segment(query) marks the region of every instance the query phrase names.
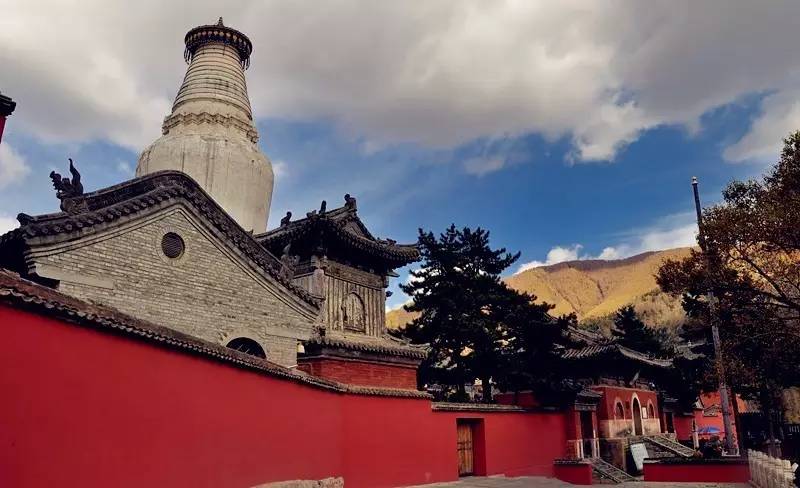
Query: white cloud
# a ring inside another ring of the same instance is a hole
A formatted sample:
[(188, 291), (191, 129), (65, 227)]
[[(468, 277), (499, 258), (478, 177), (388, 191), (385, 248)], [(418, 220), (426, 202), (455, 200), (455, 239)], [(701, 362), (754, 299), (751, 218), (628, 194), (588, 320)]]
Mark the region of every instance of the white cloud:
[(395, 305), (391, 305), (387, 304), (385, 307), (385, 311), (386, 313), (390, 313), (390, 312), (402, 309), (405, 305), (411, 305), (414, 301), (410, 299), (407, 299), (401, 303)]
[(800, 89), (785, 91), (770, 95), (763, 100), (761, 114), (754, 122), (750, 130), (744, 137), (734, 144), (726, 148), (723, 154), (725, 158), (731, 161), (748, 161), (775, 162), (780, 154), (783, 139), (791, 133), (800, 129)]
[(532, 268), (555, 264), (566, 261), (571, 261), (581, 259), (580, 252), (583, 246), (579, 244), (575, 244), (565, 247), (557, 246), (550, 249), (547, 254), (545, 261), (539, 261), (535, 260), (521, 264), (515, 274), (520, 273)]
[(696, 242), (697, 227), (693, 220), (693, 214), (685, 213), (665, 217), (654, 225), (646, 228), (636, 229), (626, 232), (618, 245), (604, 247), (599, 255), (581, 254), (583, 247), (580, 243), (565, 247), (561, 246), (554, 246), (547, 254), (545, 261), (532, 261), (521, 264), (514, 274), (518, 274), (532, 268), (555, 264), (566, 261), (594, 259), (612, 260), (625, 258), (645, 252), (682, 247), (695, 246)]
[(116, 170), (127, 176), (132, 177), (134, 174), (134, 169), (131, 163), (121, 159), (117, 159)]
[(0, 146), (0, 189), (18, 182), (30, 172), (30, 168), (24, 158), (18, 153), (7, 143), (2, 143)]
[(464, 168), (467, 173), (479, 176), (483, 176), (490, 173), (498, 171), (506, 166), (506, 160), (501, 157), (495, 157), (493, 158), (473, 158), (469, 159), (463, 163)]
[(281, 160), (274, 160), (276, 161), (271, 161), (272, 165), (273, 172), (275, 180), (276, 181), (282, 180), (287, 177), (289, 172), (288, 165), (285, 161)]
[(0, 214), (0, 235), (5, 234), (5, 233), (18, 227), (19, 225), (17, 220), (11, 217), (4, 215)]
[[(490, 2), (470, 0), (431, 2), (370, 2), (347, 0), (324, 2), (265, 2), (250, 0), (226, 11), (226, 22), (250, 35), (255, 47), (247, 80), (256, 116), (332, 120), (370, 148), (397, 142), (413, 142), (435, 147), (450, 147), (479, 137), (492, 139), (536, 132), (551, 140), (565, 136), (572, 140), (574, 161), (607, 160), (649, 128), (668, 123), (697, 130), (701, 114), (753, 92), (769, 92), (788, 101), (799, 88), (800, 50), (795, 49), (796, 18), (800, 17), (800, 3), (794, 1), (748, 2), (671, 0), (592, 2), (565, 0), (558, 2)], [(183, 75), (181, 36), (194, 25), (213, 22), (220, 12), (218, 2), (200, 0), (190, 3), (141, 0), (133, 11), (122, 1), (88, 0), (80, 2), (0, 0), (3, 89), (19, 102), (14, 123), (43, 139), (79, 141), (105, 139), (138, 150), (155, 138)], [(769, 141), (769, 120), (793, 120), (767, 99), (762, 133), (757, 122), (752, 132), (728, 152), (733, 160), (763, 154)], [(499, 159), (487, 159), (488, 165), (473, 164), (478, 175), (500, 167)]]

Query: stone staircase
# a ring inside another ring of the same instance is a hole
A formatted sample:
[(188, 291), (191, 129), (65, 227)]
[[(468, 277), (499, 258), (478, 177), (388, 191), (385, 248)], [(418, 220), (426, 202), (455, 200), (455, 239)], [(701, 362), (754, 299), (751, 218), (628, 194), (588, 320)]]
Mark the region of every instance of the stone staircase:
[(668, 436), (664, 435), (651, 435), (640, 437), (643, 441), (654, 446), (658, 450), (667, 452), (677, 456), (688, 458), (693, 457), (695, 453), (694, 450), (684, 445), (677, 442)]
[(632, 481), (636, 481), (636, 479), (613, 465), (599, 458), (592, 458), (592, 465), (593, 475), (597, 477), (602, 482), (620, 483)]

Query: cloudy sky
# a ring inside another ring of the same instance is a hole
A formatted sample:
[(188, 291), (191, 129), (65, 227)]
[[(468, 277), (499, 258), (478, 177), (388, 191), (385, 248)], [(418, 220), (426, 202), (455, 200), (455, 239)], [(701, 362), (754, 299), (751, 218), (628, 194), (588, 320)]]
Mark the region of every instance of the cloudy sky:
[[(58, 209), (48, 176), (50, 169), (66, 170), (66, 157), (76, 159), (88, 191), (132, 177), (139, 152), (157, 137), (185, 71), (182, 42), (186, 30), (224, 17), (226, 23), (249, 34), (255, 46), (247, 81), (264, 152), (271, 158), (278, 174), (270, 226), (288, 209), (301, 213), (349, 192), (358, 197), (360, 213), (377, 235), (413, 242), (418, 227), (440, 231), (451, 223), (490, 228), (495, 245), (523, 252), (519, 267), (590, 257), (616, 258), (650, 250), (690, 244), (693, 240), (690, 176), (700, 177), (703, 200), (713, 202), (728, 180), (756, 175), (775, 159), (783, 136), (800, 127), (800, 60), (796, 23), (800, 15), (800, 2), (702, 1), (420, 1), (196, 1), (189, 2), (85, 0), (0, 0), (0, 90), (19, 102), (0, 147), (0, 232), (13, 227), (17, 212), (39, 213)], [(404, 299), (396, 293), (392, 306)]]

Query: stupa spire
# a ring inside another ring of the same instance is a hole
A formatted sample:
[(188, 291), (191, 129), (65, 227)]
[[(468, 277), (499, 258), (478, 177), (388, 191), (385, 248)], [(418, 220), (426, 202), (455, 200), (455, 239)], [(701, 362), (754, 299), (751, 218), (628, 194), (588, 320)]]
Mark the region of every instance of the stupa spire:
[(166, 117), (162, 126), (163, 135), (141, 154), (137, 167), (137, 176), (168, 169), (183, 171), (193, 178), (244, 228), (259, 233), (266, 230), (274, 178), (270, 162), (257, 146), (258, 134), (254, 125), (245, 76), (253, 49), (250, 39), (243, 33), (225, 25), (221, 16), (217, 23), (195, 27), (185, 35), (184, 59), (188, 64), (185, 76), (174, 101), (171, 114)]

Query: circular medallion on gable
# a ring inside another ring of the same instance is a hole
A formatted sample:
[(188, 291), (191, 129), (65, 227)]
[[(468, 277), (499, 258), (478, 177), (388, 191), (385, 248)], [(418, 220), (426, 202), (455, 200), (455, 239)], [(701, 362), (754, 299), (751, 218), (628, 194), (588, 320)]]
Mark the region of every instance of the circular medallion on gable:
[(161, 243), (161, 248), (165, 256), (171, 259), (177, 259), (181, 257), (185, 250), (185, 244), (183, 239), (175, 232), (168, 232), (162, 236)]

